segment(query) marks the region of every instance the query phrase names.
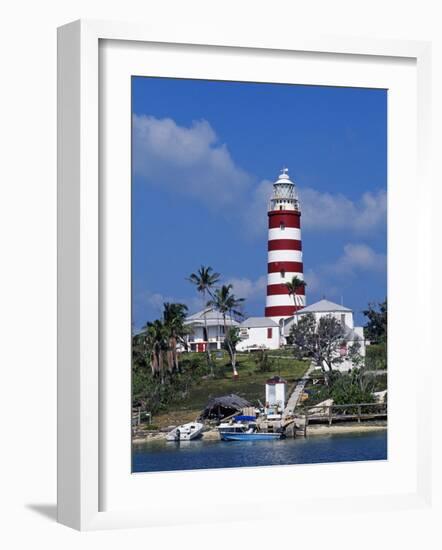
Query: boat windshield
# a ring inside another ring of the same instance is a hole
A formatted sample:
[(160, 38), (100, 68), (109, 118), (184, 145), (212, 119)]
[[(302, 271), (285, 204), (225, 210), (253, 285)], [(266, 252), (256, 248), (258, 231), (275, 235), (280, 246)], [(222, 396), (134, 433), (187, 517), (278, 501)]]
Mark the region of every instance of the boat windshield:
[(222, 432), (229, 433), (241, 433), (247, 430), (247, 426), (243, 425), (229, 425), (231, 426), (220, 427), (220, 429)]

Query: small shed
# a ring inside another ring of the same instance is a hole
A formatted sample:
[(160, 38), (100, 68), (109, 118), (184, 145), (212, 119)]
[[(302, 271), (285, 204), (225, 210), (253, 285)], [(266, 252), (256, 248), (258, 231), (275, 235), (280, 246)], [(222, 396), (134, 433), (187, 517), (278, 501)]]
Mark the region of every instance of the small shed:
[(287, 381), (279, 376), (275, 376), (266, 381), (266, 406), (271, 407), (279, 407), (282, 409), (284, 408), (286, 400), (286, 391)]
[(246, 400), (235, 394), (231, 394), (213, 398), (209, 401), (201, 415), (200, 419), (217, 420), (222, 420), (222, 419), (233, 415), (240, 412), (245, 408), (252, 405)]

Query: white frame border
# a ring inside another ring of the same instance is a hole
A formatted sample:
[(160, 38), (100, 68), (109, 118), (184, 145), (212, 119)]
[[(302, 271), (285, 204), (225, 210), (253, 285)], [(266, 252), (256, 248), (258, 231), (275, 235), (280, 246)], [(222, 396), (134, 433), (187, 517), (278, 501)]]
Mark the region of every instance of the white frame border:
[[(430, 205), (432, 194), (429, 165), (431, 108), (430, 99), (431, 43), (330, 36), (312, 39), (298, 35), (291, 37), (270, 32), (263, 37), (251, 29), (247, 34), (235, 35), (223, 28), (216, 37), (212, 29), (195, 31), (161, 29), (126, 23), (93, 21), (76, 21), (58, 29), (58, 305), (58, 522), (82, 530), (153, 525), (144, 511), (99, 512), (99, 333), (99, 127), (99, 43), (101, 39), (235, 47), (413, 58), (417, 62), (418, 95), (418, 175), (423, 195), (421, 204)], [(360, 510), (420, 507), (429, 505), (431, 498), (431, 434), (427, 416), (430, 409), (426, 395), (427, 407), (421, 407), (418, 419), (419, 446), (418, 451), (418, 491), (406, 497), (393, 495), (389, 498), (365, 497), (356, 503)], [(426, 280), (421, 282), (422, 293), (420, 302), (431, 320), (429, 297), (431, 293), (431, 218), (419, 212), (421, 219), (421, 242), (426, 244), (422, 257), (427, 261)], [(351, 507), (356, 505), (355, 499), (351, 499)], [(431, 335), (428, 330), (427, 337), (430, 343)]]

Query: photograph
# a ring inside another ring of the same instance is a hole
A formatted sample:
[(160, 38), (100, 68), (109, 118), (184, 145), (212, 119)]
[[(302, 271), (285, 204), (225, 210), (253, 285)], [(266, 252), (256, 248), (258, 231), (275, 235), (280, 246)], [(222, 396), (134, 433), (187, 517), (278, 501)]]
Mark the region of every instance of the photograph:
[(387, 134), (388, 90), (382, 89), (138, 76), (131, 76), (131, 202), (131, 217), (132, 345), (131, 435), (132, 473), (388, 460), (387, 309)]

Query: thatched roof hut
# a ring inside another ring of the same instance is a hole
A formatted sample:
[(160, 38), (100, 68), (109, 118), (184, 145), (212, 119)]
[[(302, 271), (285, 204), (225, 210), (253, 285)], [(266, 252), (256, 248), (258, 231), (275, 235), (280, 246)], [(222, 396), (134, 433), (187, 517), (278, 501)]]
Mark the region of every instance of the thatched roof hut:
[(251, 406), (251, 403), (235, 394), (225, 395), (226, 396), (215, 397), (210, 400), (201, 414), (201, 419), (205, 419), (220, 420), (242, 411), (243, 408)]

